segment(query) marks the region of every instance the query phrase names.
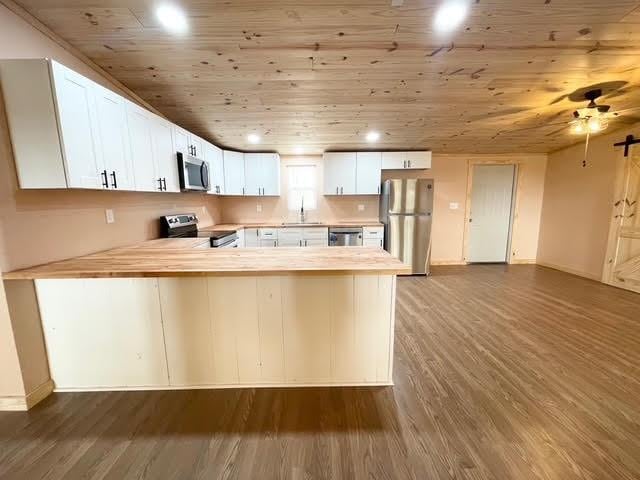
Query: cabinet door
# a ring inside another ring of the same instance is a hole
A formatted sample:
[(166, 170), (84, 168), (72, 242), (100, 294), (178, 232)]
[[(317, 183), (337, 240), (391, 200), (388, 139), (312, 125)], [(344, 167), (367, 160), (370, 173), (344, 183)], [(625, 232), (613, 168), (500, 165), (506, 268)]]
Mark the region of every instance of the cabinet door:
[(280, 228), (277, 233), (278, 245), (280, 247), (298, 247), (302, 246), (303, 233), (301, 228)]
[(271, 153), (267, 154), (263, 154), (262, 167), (262, 181), (263, 195), (276, 196), (280, 195), (280, 158), (279, 154), (274, 154)]
[(211, 188), (209, 192), (211, 194), (221, 195), (225, 194), (223, 157), (222, 150), (218, 147), (207, 142), (204, 145), (204, 159), (209, 163), (210, 181)]
[(206, 142), (201, 138), (197, 136), (190, 133), (189, 136), (189, 142), (192, 147), (192, 155), (198, 158), (204, 158), (204, 146)]
[(161, 191), (163, 185), (160, 179), (156, 176), (156, 172), (153, 153), (152, 130), (153, 127), (151, 115), (148, 111), (128, 101), (126, 103), (127, 123), (129, 138), (131, 148), (132, 164), (136, 191)]
[(262, 194), (263, 180), (263, 154), (259, 153), (245, 153), (244, 156), (245, 188), (244, 194), (248, 196), (257, 196)]
[(101, 174), (104, 169), (100, 148), (95, 101), (93, 87), (93, 82), (56, 62), (51, 62), (52, 73), (55, 89), (55, 97), (58, 115), (68, 186), (72, 188), (83, 188), (98, 189), (103, 188), (103, 178)]
[(225, 195), (243, 195), (245, 188), (245, 178), (244, 157), (244, 153), (225, 150), (223, 150), (224, 175), (225, 181)]
[(162, 179), (164, 190), (170, 192), (180, 192), (180, 188), (177, 159), (172, 136), (173, 125), (169, 122), (159, 116), (153, 115), (152, 128), (152, 136), (154, 160), (157, 177)]
[(37, 280), (36, 285), (51, 374), (57, 388), (73, 389), (169, 386), (157, 280), (153, 279), (72, 279), (68, 280)]
[(175, 152), (180, 152), (184, 155), (191, 155), (190, 140), (190, 133), (176, 125), (172, 125), (173, 144), (173, 148)]
[(103, 162), (108, 174), (110, 188), (121, 190), (135, 190), (135, 185), (131, 160), (130, 148), (126, 117), (126, 99), (99, 85), (95, 85), (95, 95), (98, 118), (98, 126)]
[(303, 246), (312, 247), (324, 247), (328, 246), (328, 238), (325, 237), (324, 239), (319, 238), (315, 238), (307, 239), (303, 240)]
[(414, 169), (427, 169), (431, 168), (431, 155), (432, 155), (430, 151), (414, 151), (412, 152), (406, 152), (407, 168)]
[(245, 228), (244, 233), (245, 247), (251, 248), (260, 247), (259, 243), (258, 228)]
[(259, 247), (277, 247), (278, 245), (278, 240), (276, 239), (259, 239)]
[(333, 195), (356, 194), (356, 162), (357, 158), (356, 153), (352, 152), (343, 153), (341, 152), (329, 152), (324, 154), (324, 195)]
[(382, 156), (380, 152), (358, 152), (357, 155), (356, 180), (356, 194), (380, 194), (381, 174), (381, 162)]
[(402, 169), (406, 168), (406, 162), (407, 158), (406, 156), (406, 152), (382, 152), (382, 169)]

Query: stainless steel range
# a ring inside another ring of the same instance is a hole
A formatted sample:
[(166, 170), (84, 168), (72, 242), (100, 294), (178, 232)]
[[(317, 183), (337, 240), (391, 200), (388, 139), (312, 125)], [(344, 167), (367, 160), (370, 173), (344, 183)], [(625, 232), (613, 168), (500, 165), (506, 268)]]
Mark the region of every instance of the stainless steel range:
[(192, 213), (188, 214), (167, 215), (160, 218), (161, 235), (166, 238), (184, 238), (201, 237), (210, 239), (210, 246), (213, 248), (238, 248), (238, 237), (236, 231), (199, 230), (197, 225), (198, 219), (196, 215)]

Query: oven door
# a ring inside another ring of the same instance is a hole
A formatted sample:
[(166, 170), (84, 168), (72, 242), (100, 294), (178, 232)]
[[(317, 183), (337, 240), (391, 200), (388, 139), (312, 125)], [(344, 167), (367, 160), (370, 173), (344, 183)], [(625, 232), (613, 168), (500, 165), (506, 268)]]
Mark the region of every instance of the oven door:
[(181, 190), (186, 191), (209, 191), (209, 167), (208, 162), (189, 155), (185, 155), (180, 152), (177, 153)]

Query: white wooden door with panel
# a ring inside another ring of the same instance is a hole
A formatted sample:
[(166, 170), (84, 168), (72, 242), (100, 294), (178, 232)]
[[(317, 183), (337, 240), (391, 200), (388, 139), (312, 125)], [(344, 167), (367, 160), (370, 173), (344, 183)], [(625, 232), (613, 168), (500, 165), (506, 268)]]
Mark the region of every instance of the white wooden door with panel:
[(467, 250), (467, 262), (485, 263), (506, 262), (508, 258), (508, 251), (511, 223), (512, 205), (515, 174), (515, 165), (474, 165), (472, 173), (472, 186), (469, 221), (469, 238)]
[(150, 192), (163, 190), (163, 185), (161, 179), (156, 176), (156, 171), (154, 158), (152, 133), (153, 127), (153, 120), (152, 115), (149, 111), (138, 106), (128, 101), (126, 107), (127, 122), (132, 163), (135, 186), (136, 191), (145, 191)]
[(609, 240), (603, 275), (603, 281), (611, 285), (640, 293), (640, 145), (631, 145), (628, 156), (624, 158), (623, 166), (618, 175), (616, 185)]
[(323, 155), (324, 173), (324, 195), (351, 195), (356, 194), (356, 172), (357, 154), (354, 152), (328, 152)]
[(209, 163), (210, 177), (210, 182), (211, 188), (209, 192), (210, 194), (225, 195), (224, 174), (223, 152), (220, 148), (205, 141), (204, 147), (204, 159)]
[(172, 135), (172, 124), (166, 120), (156, 115), (152, 115), (152, 139), (154, 159), (154, 163), (156, 170), (154, 178), (161, 179), (162, 183), (163, 191), (172, 192), (179, 192), (180, 188), (176, 151), (174, 147)]

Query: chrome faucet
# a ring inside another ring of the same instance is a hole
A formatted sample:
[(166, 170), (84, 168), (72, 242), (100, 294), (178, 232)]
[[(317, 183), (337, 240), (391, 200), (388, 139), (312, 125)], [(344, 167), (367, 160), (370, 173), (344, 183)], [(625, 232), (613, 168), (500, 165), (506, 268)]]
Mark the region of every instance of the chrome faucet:
[(299, 222), (301, 223), (305, 223), (306, 217), (306, 215), (304, 209), (304, 197), (302, 197), (301, 200), (301, 206), (299, 214)]

